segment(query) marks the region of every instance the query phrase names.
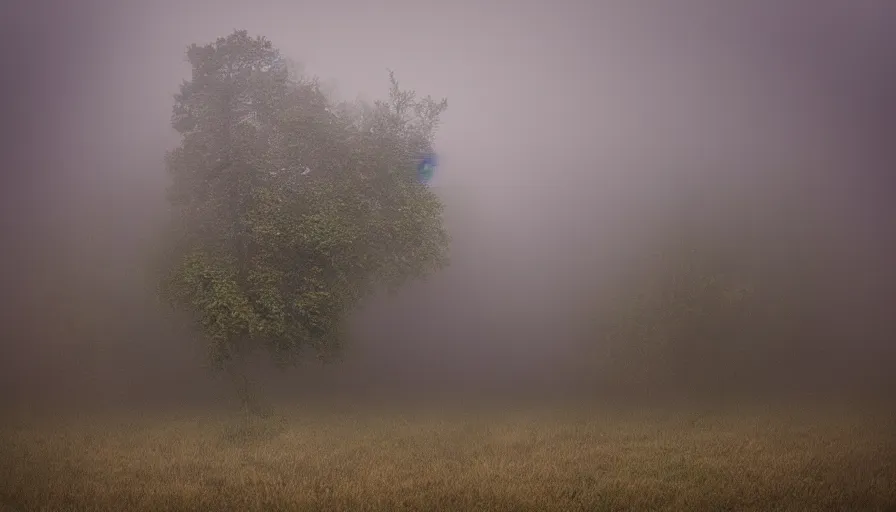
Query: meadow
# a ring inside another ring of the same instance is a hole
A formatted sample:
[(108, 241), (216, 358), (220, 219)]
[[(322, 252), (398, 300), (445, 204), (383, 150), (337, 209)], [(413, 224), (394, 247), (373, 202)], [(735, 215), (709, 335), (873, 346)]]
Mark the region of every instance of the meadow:
[(0, 510), (156, 510), (384, 510), (592, 510), (896, 510), (896, 416), (884, 409), (771, 407), (721, 411), (685, 412), (666, 409), (508, 409), (453, 411), (385, 409), (329, 410), (282, 406), (271, 418), (249, 419), (219, 411), (137, 414), (111, 413), (49, 418), (8, 417), (0, 429)]

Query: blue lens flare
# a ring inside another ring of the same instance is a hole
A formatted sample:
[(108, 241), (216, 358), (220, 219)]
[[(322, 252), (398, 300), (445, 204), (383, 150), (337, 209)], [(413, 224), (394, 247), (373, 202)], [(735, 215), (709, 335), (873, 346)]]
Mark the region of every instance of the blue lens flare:
[(417, 172), (419, 181), (424, 184), (428, 184), (432, 180), (437, 164), (437, 157), (433, 152), (422, 157), (418, 165)]

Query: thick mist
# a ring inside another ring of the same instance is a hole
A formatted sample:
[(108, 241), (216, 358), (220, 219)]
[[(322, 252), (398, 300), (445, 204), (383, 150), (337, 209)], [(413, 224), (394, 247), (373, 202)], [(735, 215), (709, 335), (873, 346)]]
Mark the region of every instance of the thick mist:
[(726, 3), (702, 1), (518, 3), (387, 2), (377, 7), (360, 2), (158, 2), (4, 7), (3, 28), (9, 73), (4, 73), (6, 166), (3, 178), (3, 384), (14, 401), (215, 396), (198, 345), (185, 330), (171, 326), (155, 298), (152, 271), (160, 223), (166, 216), (164, 152), (179, 142), (169, 123), (173, 94), (189, 71), (183, 56), (189, 43), (205, 44), (238, 28), (264, 36), (328, 86), (337, 99), (384, 97), (390, 68), (403, 86), (450, 102), (436, 141), (442, 163), (432, 185), (446, 205), (445, 220), (453, 239), (451, 267), (390, 297), (376, 298), (353, 319), (354, 333), (342, 366), (297, 368), (283, 389), (338, 382), (351, 389), (538, 392), (582, 387), (583, 356), (598, 340), (594, 319), (615, 296), (641, 255), (656, 250), (656, 241), (686, 224), (725, 241), (730, 252), (753, 251), (755, 265), (776, 261), (813, 269), (814, 297), (823, 297), (812, 320), (816, 334), (782, 381), (824, 380), (831, 387), (853, 385), (865, 375), (875, 390), (896, 364), (893, 320), (888, 317), (896, 296), (896, 209), (893, 205), (896, 9), (885, 2), (792, 1)]

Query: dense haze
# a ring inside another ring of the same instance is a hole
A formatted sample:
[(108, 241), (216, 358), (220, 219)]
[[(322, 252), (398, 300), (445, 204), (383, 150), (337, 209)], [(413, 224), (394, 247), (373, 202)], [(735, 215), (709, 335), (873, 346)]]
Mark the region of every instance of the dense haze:
[[(896, 8), (891, 1), (667, 1), (468, 3), (453, 2), (33, 2), (29, 7), (3, 6), (4, 140), (7, 147), (2, 185), (2, 384), (13, 399), (184, 396), (208, 390), (198, 350), (183, 330), (166, 325), (154, 296), (150, 264), (165, 214), (163, 153), (179, 142), (169, 125), (173, 93), (190, 71), (183, 58), (188, 44), (209, 42), (238, 28), (264, 37), (347, 100), (385, 96), (391, 68), (403, 86), (450, 102), (435, 144), (442, 158), (433, 186), (446, 204), (446, 222), (452, 236), (452, 266), (390, 300), (377, 300), (357, 318), (344, 367), (300, 371), (303, 383), (348, 379), (386, 389), (544, 389), (547, 385), (576, 386), (584, 348), (599, 337), (592, 319), (640, 255), (678, 220), (819, 273), (811, 295), (827, 297), (818, 311), (817, 336), (790, 380), (823, 376), (828, 383), (852, 384), (860, 375), (884, 376), (895, 368), (892, 304), (896, 304), (896, 206), (893, 137), (896, 135)], [(745, 240), (764, 240), (761, 251)]]

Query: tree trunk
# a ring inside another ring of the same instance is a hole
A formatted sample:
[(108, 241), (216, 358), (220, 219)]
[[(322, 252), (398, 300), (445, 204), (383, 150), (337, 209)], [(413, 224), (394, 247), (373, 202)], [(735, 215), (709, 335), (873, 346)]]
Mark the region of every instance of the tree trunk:
[(228, 364), (228, 370), (234, 382), (244, 416), (248, 418), (252, 416), (266, 416), (265, 408), (262, 405), (256, 386), (254, 386), (248, 375), (248, 363), (246, 355), (239, 351)]

